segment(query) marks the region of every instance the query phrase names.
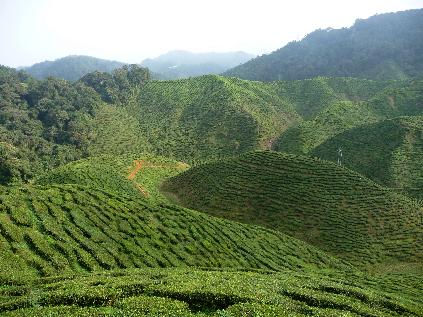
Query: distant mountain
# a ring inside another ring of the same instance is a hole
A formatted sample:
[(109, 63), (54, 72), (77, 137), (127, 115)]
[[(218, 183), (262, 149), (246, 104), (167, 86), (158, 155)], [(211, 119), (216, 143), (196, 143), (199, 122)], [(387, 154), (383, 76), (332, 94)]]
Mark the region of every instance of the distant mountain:
[(125, 63), (115, 61), (111, 61), (88, 56), (71, 55), (71, 56), (64, 57), (53, 61), (46, 61), (35, 64), (29, 67), (20, 68), (38, 79), (43, 79), (50, 76), (73, 81), (80, 79), (83, 76), (91, 72), (97, 71), (106, 72), (110, 72), (125, 65)]
[(168, 79), (185, 78), (209, 74), (218, 74), (246, 62), (255, 56), (244, 52), (213, 53), (194, 53), (186, 51), (179, 51), (172, 51), (153, 59), (146, 59), (141, 64), (142, 66), (147, 67), (154, 73), (158, 73), (158, 77), (162, 79)]
[(298, 42), (294, 41), (270, 54), (258, 57), (244, 64), (227, 71), (224, 75), (239, 77), (245, 79), (267, 81), (285, 79), (302, 79), (320, 76), (347, 76), (374, 79), (402, 79), (417, 76), (423, 73), (423, 9), (377, 15), (363, 20), (358, 19), (352, 27), (339, 29), (321, 29), (314, 31)]

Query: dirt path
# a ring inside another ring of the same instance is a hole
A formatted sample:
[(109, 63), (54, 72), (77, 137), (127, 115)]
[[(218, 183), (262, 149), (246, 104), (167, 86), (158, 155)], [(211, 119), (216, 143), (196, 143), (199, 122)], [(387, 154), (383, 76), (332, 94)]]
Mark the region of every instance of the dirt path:
[(142, 167), (144, 163), (144, 161), (142, 160), (138, 161), (140, 160), (134, 160), (135, 167), (133, 171), (132, 171), (128, 177), (129, 180), (133, 180), (136, 176), (138, 172)]
[(181, 169), (186, 168), (187, 165), (183, 164), (184, 163), (168, 164), (159, 164), (149, 163), (143, 160), (134, 160), (133, 163), (134, 167), (129, 170), (129, 174), (127, 178), (132, 181), (133, 181), (134, 185), (143, 195), (143, 196), (148, 197), (149, 194), (147, 190), (139, 183), (135, 181), (134, 180), (139, 171), (143, 168), (149, 167), (150, 168), (174, 168)]

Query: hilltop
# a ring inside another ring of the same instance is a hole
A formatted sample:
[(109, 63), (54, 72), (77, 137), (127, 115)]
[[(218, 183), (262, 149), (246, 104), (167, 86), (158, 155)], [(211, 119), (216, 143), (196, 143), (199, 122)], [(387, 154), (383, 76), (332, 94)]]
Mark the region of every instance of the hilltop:
[(352, 27), (339, 29), (319, 29), (309, 34), (300, 41), (291, 43), (267, 55), (263, 55), (225, 72), (225, 76), (235, 76), (243, 79), (268, 81), (286, 79), (292, 80), (310, 78), (318, 76), (355, 77), (377, 79), (404, 79), (421, 75), (423, 71), (423, 61), (420, 56), (423, 49), (423, 42), (421, 34), (423, 29), (423, 9), (393, 13), (381, 14), (362, 20), (357, 20)]
[(107, 72), (111, 73), (112, 71), (125, 65), (125, 63), (97, 58), (89, 56), (77, 55), (71, 55), (51, 61), (46, 61), (34, 64), (35, 65), (19, 68), (37, 79), (44, 79), (48, 77), (54, 77), (67, 80), (75, 81), (87, 74), (94, 71)]
[(413, 117), (399, 117), (361, 126), (348, 130), (329, 139), (312, 151), (310, 155), (333, 161), (337, 160), (336, 153), (340, 147), (343, 153), (342, 164), (358, 172), (383, 185), (417, 198), (422, 199), (423, 177), (422, 163), (423, 159), (423, 117), (418, 115)]
[(422, 212), (417, 203), (388, 189), (381, 187), (363, 176), (333, 163), (301, 156), (271, 152), (258, 152), (231, 159), (200, 165), (174, 177), (164, 184), (163, 190), (170, 193), (175, 201), (181, 205), (203, 211), (213, 215), (242, 222), (264, 226), (292, 235), (339, 256), (360, 263), (386, 263), (400, 261), (421, 261), (422, 256), (420, 247), (423, 237), (421, 218)]

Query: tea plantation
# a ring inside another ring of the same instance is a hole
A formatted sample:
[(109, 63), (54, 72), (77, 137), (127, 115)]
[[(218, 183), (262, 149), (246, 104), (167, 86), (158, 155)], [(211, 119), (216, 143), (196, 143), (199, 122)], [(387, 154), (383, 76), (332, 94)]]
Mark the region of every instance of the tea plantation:
[(36, 184), (41, 185), (60, 184), (74, 184), (87, 186), (96, 189), (100, 189), (115, 193), (120, 196), (141, 197), (151, 202), (165, 202), (168, 200), (160, 193), (159, 188), (164, 179), (175, 175), (188, 168), (188, 165), (181, 162), (177, 162), (170, 159), (148, 155), (134, 155), (117, 156), (105, 155), (79, 160), (54, 169), (41, 175), (34, 180)]
[(256, 152), (231, 159), (211, 163), (196, 167), (176, 176), (165, 183), (164, 190), (172, 193), (175, 201), (187, 207), (203, 211), (213, 215), (252, 224), (262, 225), (294, 236), (355, 263), (368, 264), (381, 262), (386, 263), (399, 261), (412, 262), (422, 260), (423, 227), (421, 206), (417, 202), (378, 185), (361, 175), (333, 163), (301, 156), (271, 152)]
[(97, 272), (89, 274), (66, 275), (23, 281), (2, 280), (0, 291), (0, 315), (5, 316), (173, 316), (213, 316), (217, 317), (256, 316), (367, 316), (375, 317), (396, 316), (422, 316), (423, 307), (422, 294), (423, 290), (421, 276), (412, 273), (407, 276), (394, 273), (387, 273), (375, 278), (353, 270), (346, 272), (333, 271), (297, 272), (284, 270), (278, 272), (254, 270), (247, 271), (195, 269), (191, 268), (169, 268), (167, 269), (131, 269)]
[(342, 148), (343, 153), (342, 164), (360, 173), (381, 184), (413, 197), (423, 199), (423, 171), (421, 163), (423, 159), (423, 117), (419, 116), (413, 117), (400, 117), (358, 127), (344, 132), (328, 140), (313, 150), (312, 155), (332, 161), (337, 160), (337, 149)]

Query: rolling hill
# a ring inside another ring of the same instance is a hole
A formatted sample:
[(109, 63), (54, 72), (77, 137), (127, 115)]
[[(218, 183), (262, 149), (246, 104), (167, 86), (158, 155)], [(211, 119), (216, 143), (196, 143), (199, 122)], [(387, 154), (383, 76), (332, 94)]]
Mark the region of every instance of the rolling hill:
[(89, 272), (122, 268), (191, 266), (204, 267), (250, 268), (278, 270), (285, 268), (338, 267), (345, 266), (340, 261), (301, 241), (278, 232), (232, 222), (211, 217), (201, 213), (168, 205), (151, 205), (141, 199), (117, 196), (109, 192), (76, 185), (10, 187), (0, 193), (0, 228), (1, 256), (0, 277), (6, 279), (18, 279), (24, 277), (48, 276), (60, 273)]
[(337, 160), (336, 153), (340, 147), (343, 152), (342, 164), (364, 175), (378, 183), (419, 199), (423, 199), (423, 171), (421, 163), (423, 159), (423, 117), (419, 116), (400, 117), (370, 124), (362, 125), (339, 134), (329, 139), (313, 150), (310, 154), (331, 161)]
[[(400, 116), (414, 116), (422, 114), (423, 86), (423, 81), (419, 80), (407, 81), (389, 81), (385, 82), (349, 79), (325, 79), (318, 78), (309, 80), (299, 81), (299, 85), (310, 81), (312, 88), (306, 88), (305, 94), (314, 92), (315, 99), (305, 97), (304, 105), (309, 99), (313, 106), (305, 108), (309, 111), (308, 119), (288, 129), (274, 142), (273, 150), (301, 154), (309, 154), (319, 145), (340, 133), (364, 124), (369, 124), (389, 118), (394, 118)], [(349, 87), (349, 96), (358, 96), (351, 91), (357, 91), (359, 95), (367, 94), (365, 98), (350, 97), (344, 98), (342, 91)], [(341, 87), (337, 90), (331, 89), (326, 81), (331, 81)], [(341, 85), (344, 81), (348, 81), (348, 85)], [(316, 109), (310, 115), (310, 109)], [(370, 85), (367, 89), (361, 86)]]
[(277, 95), (273, 86), (258, 82), (252, 82), (235, 79), (230, 79), (213, 75), (208, 75), (195, 78), (171, 81), (150, 81), (141, 86), (136, 103), (128, 111), (139, 119), (140, 127), (140, 134), (147, 136), (152, 149), (153, 154), (163, 156), (190, 163), (199, 162), (216, 158), (226, 157), (258, 149), (265, 149), (270, 147), (273, 140), (289, 127), (301, 119), (290, 103)]
[(46, 61), (38, 63), (28, 67), (22, 67), (19, 69), (23, 70), (32, 76), (38, 79), (44, 79), (48, 77), (54, 77), (67, 80), (75, 81), (87, 74), (95, 71), (106, 72), (110, 72), (125, 65), (126, 63), (101, 59), (89, 56), (75, 55), (71, 55), (51, 61)]
[(268, 81), (286, 79), (292, 80), (309, 78), (320, 76), (352, 77), (378, 79), (404, 79), (419, 76), (423, 73), (423, 42), (422, 38), (423, 26), (423, 9), (418, 9), (394, 13), (381, 14), (362, 20), (357, 20), (352, 27), (339, 29), (319, 29), (309, 34), (300, 41), (291, 43), (267, 55), (260, 56), (248, 62), (227, 71), (223, 75), (239, 77), (244, 79)]
[(246, 223), (262, 225), (294, 236), (348, 260), (360, 263), (387, 263), (401, 261), (421, 261), (422, 255), (420, 246), (423, 238), (422, 213), (421, 207), (415, 202), (378, 185), (361, 175), (330, 162), (295, 155), (270, 152), (256, 152), (235, 158), (197, 166), (165, 182), (163, 189), (176, 202), (184, 206), (206, 212), (213, 215)]

